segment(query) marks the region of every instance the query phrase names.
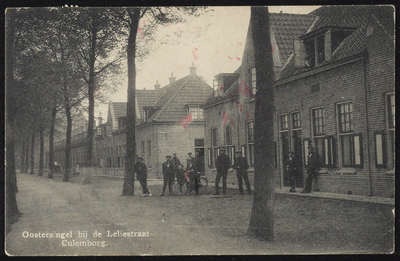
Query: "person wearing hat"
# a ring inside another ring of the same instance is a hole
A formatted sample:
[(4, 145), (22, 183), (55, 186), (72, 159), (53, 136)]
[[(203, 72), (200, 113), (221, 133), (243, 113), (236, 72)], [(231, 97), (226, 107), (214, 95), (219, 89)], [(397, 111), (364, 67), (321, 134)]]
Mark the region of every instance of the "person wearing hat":
[(247, 169), (249, 168), (248, 162), (247, 162), (246, 158), (242, 157), (242, 152), (237, 150), (236, 155), (236, 156), (233, 167), (236, 171), (238, 180), (239, 191), (241, 195), (244, 195), (243, 186), (243, 179), (244, 179), (247, 189), (249, 195), (251, 195), (251, 190), (250, 183), (248, 177)]
[(295, 188), (296, 186), (296, 182), (298, 170), (298, 163), (296, 157), (294, 157), (294, 153), (291, 151), (289, 151), (288, 156), (288, 158), (286, 159), (284, 164), (286, 172), (289, 178), (290, 182), (290, 192), (296, 192)]
[(174, 171), (176, 175), (179, 165), (181, 164), (179, 158), (177, 158), (177, 153), (173, 153), (172, 162), (174, 167)]
[(169, 195), (172, 195), (172, 184), (174, 180), (175, 176), (174, 168), (173, 163), (171, 159), (172, 157), (168, 155), (167, 157), (166, 155), (166, 163), (165, 161), (162, 165), (163, 174), (164, 178), (163, 191), (161, 195), (163, 197), (166, 189), (167, 184), (168, 185), (169, 193)]
[(143, 158), (139, 157), (137, 158), (137, 162), (134, 166), (134, 170), (137, 174), (137, 178), (139, 181), (142, 187), (143, 193), (143, 197), (149, 196), (150, 197), (152, 196), (151, 192), (148, 190), (147, 185), (147, 173), (148, 173), (146, 165), (143, 162)]
[(190, 196), (193, 189), (195, 190), (197, 196), (198, 194), (199, 196), (198, 187), (198, 177), (199, 177), (197, 168), (195, 160), (193, 160), (190, 158), (188, 158), (187, 162), (187, 166), (186, 168), (189, 175), (189, 196)]
[(228, 171), (231, 165), (229, 157), (225, 154), (225, 150), (226, 149), (222, 148), (219, 150), (220, 154), (217, 158), (217, 163), (216, 165), (217, 169), (217, 173), (215, 183), (215, 194), (213, 195), (219, 195), (219, 183), (222, 176), (223, 182), (223, 195), (226, 195), (226, 191), (227, 185), (226, 183)]
[(300, 192), (303, 193), (311, 193), (312, 189), (312, 180), (314, 176), (315, 178), (319, 170), (319, 162), (318, 155), (314, 152), (314, 148), (312, 146), (308, 146), (308, 153), (307, 176), (305, 188)]
[(187, 165), (190, 159), (192, 161), (193, 163), (195, 158), (193, 157), (192, 156), (192, 152), (189, 152), (188, 154), (187, 163)]

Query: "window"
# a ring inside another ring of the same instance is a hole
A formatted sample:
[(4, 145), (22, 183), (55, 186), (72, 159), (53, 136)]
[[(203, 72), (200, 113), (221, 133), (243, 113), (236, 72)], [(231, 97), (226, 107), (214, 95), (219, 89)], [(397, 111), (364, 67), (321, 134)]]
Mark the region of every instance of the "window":
[(230, 163), (233, 164), (235, 156), (235, 146), (229, 146), (225, 149), (227, 150), (227, 154), (230, 160)]
[(217, 158), (219, 155), (219, 148), (213, 148), (213, 154), (212, 152), (213, 159), (213, 163), (212, 165), (215, 169), (216, 167)]
[(195, 139), (195, 147), (204, 147), (204, 139)]
[(343, 167), (362, 167), (362, 145), (361, 138), (362, 138), (361, 134), (356, 135), (352, 134), (353, 135), (341, 135), (340, 138), (341, 145), (342, 163)]
[(219, 79), (214, 79), (213, 82), (214, 97), (218, 97), (222, 95), (223, 93), (222, 78), (217, 78)]
[(189, 114), (193, 115), (192, 116), (192, 120), (203, 120), (204, 118), (204, 110), (198, 107), (189, 107)]
[(324, 140), (324, 153), (323, 158), (321, 161), (321, 163), (327, 167), (335, 167), (337, 164), (336, 145), (336, 141), (334, 137), (326, 137)]
[(353, 115), (352, 104), (350, 103), (346, 103), (344, 104), (340, 104), (338, 105), (339, 121), (339, 131), (342, 132), (340, 133), (353, 131)]
[(251, 88), (253, 96), (254, 98), (257, 90), (256, 87), (256, 68), (252, 68), (250, 72), (251, 74)]
[(212, 128), (211, 131), (211, 135), (212, 147), (218, 146), (217, 133), (217, 128)]
[(249, 162), (250, 166), (254, 166), (254, 123), (252, 120), (251, 122), (247, 122), (247, 139), (249, 155)]
[(274, 140), (274, 167), (276, 168), (278, 167), (277, 152), (277, 144)]
[(102, 134), (102, 129), (99, 125), (96, 129), (96, 134), (97, 136), (101, 136)]
[(299, 112), (296, 112), (291, 114), (292, 116), (292, 129), (297, 129), (301, 127), (300, 114)]
[(119, 130), (121, 130), (126, 127), (126, 121), (127, 121), (126, 117), (121, 117), (119, 118), (118, 119), (118, 124)]
[(313, 135), (316, 136), (324, 135), (324, 119), (323, 121), (324, 115), (324, 108), (315, 108), (317, 109), (312, 109), (313, 130)]
[(246, 151), (246, 147), (247, 146), (243, 145), (242, 144), (241, 149), (242, 156), (246, 158), (247, 159)]
[(145, 153), (145, 142), (143, 141), (141, 141), (141, 156), (144, 157)]
[(386, 95), (387, 121), (387, 139), (385, 143), (387, 147), (387, 168), (390, 169), (394, 169), (395, 165), (395, 97), (394, 93), (390, 93)]
[(289, 127), (288, 116), (287, 114), (283, 115), (280, 116), (281, 130), (288, 130)]
[(232, 127), (230, 125), (226, 125), (225, 128), (225, 144), (228, 145), (232, 145)]

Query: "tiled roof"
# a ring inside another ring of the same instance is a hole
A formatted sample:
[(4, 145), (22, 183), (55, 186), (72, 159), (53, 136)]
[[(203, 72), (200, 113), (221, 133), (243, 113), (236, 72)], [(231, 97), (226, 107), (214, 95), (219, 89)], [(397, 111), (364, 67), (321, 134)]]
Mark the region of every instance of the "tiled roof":
[(160, 89), (156, 90), (136, 90), (136, 100), (137, 100), (141, 118), (142, 120), (144, 117), (144, 112), (143, 107), (150, 106), (154, 105), (155, 103), (158, 99), (164, 92), (164, 90)]
[(127, 103), (125, 102), (114, 102), (112, 103), (114, 112), (115, 119), (117, 119), (121, 117), (126, 117), (127, 111)]
[(154, 105), (160, 107), (160, 110), (153, 114), (149, 120), (150, 121), (177, 121), (186, 117), (187, 117), (187, 109), (186, 105), (191, 104), (201, 104), (210, 96), (212, 92), (212, 88), (196, 75), (189, 75), (174, 82), (160, 89), (165, 91), (164, 92), (157, 101)]
[(296, 14), (276, 13), (270, 13), (270, 29), (274, 32), (276, 41), (279, 49), (280, 57), (282, 64), (284, 64), (290, 55), (293, 49), (293, 41), (306, 32), (307, 30), (312, 24), (315, 18), (315, 15)]
[[(331, 59), (322, 63), (319, 67), (323, 66), (342, 59), (351, 57), (355, 55), (363, 53), (366, 49), (366, 36), (367, 22), (371, 14), (375, 17), (383, 17), (390, 16), (391, 9), (387, 7), (371, 6), (324, 6), (312, 12), (313, 15), (318, 15), (319, 18), (313, 27), (311, 32), (324, 27), (351, 27), (356, 28), (349, 36), (344, 39), (337, 49), (333, 51)], [(284, 79), (294, 75), (313, 70), (314, 68), (296, 68), (294, 62), (294, 57), (291, 57), (290, 61), (284, 69), (282, 70), (280, 79)]]

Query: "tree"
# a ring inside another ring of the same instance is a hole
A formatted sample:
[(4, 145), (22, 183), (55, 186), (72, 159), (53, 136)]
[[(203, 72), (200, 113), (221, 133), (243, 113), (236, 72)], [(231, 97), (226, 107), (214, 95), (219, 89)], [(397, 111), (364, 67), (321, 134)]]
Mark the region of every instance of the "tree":
[(136, 154), (135, 131), (136, 122), (135, 101), (136, 77), (136, 63), (135, 61), (137, 53), (137, 33), (139, 29), (139, 20), (147, 14), (146, 20), (150, 26), (150, 29), (146, 33), (150, 34), (155, 33), (156, 25), (180, 21), (184, 21), (182, 14), (195, 15), (199, 15), (199, 10), (204, 10), (204, 8), (191, 7), (167, 8), (158, 7), (150, 8), (144, 8), (136, 7), (134, 8), (126, 8), (126, 12), (129, 18), (130, 19), (125, 19), (129, 29), (129, 33), (127, 49), (128, 71), (128, 92), (127, 110), (126, 155), (126, 162), (123, 188), (121, 195), (124, 196), (134, 196), (134, 162)]
[(6, 44), (5, 48), (6, 62), (5, 71), (6, 89), (6, 95), (7, 99), (6, 106), (6, 185), (6, 223), (11, 224), (20, 213), (18, 209), (16, 197), (16, 192), (17, 188), (16, 183), (15, 157), (14, 150), (14, 107), (13, 109), (16, 94), (13, 92), (14, 76), (14, 61), (13, 63), (14, 55), (14, 45), (16, 10), (14, 9), (8, 9), (6, 12)]
[(274, 168), (274, 145), (273, 141), (274, 133), (273, 127), (274, 121), (274, 90), (273, 88), (274, 78), (272, 52), (270, 37), (269, 16), (268, 7), (251, 7), (251, 17), (250, 19), (254, 49), (257, 88), (255, 108), (255, 124), (254, 128), (255, 150), (254, 197), (252, 210), (248, 232), (249, 234), (268, 241), (272, 241), (274, 236), (273, 229), (274, 220), (273, 215), (273, 209), (274, 189), (273, 184)]

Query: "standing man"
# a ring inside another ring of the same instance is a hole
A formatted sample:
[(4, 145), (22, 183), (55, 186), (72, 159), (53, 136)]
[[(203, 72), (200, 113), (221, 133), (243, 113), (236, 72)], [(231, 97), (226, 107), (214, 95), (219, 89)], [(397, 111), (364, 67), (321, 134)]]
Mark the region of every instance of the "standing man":
[(291, 151), (289, 151), (287, 160), (285, 162), (285, 166), (287, 173), (289, 177), (290, 183), (290, 192), (296, 192), (295, 188), (296, 186), (296, 182), (298, 170), (298, 165), (297, 160), (294, 156), (294, 153)]
[(167, 157), (166, 155), (166, 163), (165, 161), (162, 165), (164, 179), (163, 190), (161, 196), (165, 196), (164, 195), (166, 189), (167, 184), (168, 185), (169, 193), (169, 195), (172, 195), (172, 184), (174, 180), (175, 176), (174, 167), (171, 158), (172, 157), (168, 155)]
[(143, 158), (139, 157), (137, 158), (137, 162), (134, 166), (134, 172), (138, 173), (137, 174), (137, 178), (139, 181), (142, 187), (143, 191), (143, 197), (149, 196), (150, 197), (152, 196), (151, 192), (148, 190), (147, 185), (147, 173), (148, 173), (146, 165), (143, 162)]
[(247, 189), (249, 195), (251, 195), (251, 191), (250, 182), (249, 182), (247, 170), (249, 166), (247, 161), (246, 158), (242, 157), (242, 155), (241, 151), (237, 151), (236, 154), (235, 163), (234, 161), (233, 169), (237, 169), (236, 170), (238, 181), (239, 191), (241, 195), (244, 195), (243, 186), (243, 182), (242, 178), (244, 179)]
[(226, 195), (226, 191), (227, 185), (226, 183), (228, 170), (229, 169), (231, 165), (229, 157), (225, 154), (225, 150), (226, 149), (222, 148), (219, 150), (220, 154), (217, 158), (217, 174), (215, 182), (215, 194), (213, 195), (219, 195), (219, 183), (222, 176), (223, 179), (223, 195)]
[(301, 193), (311, 193), (312, 189), (312, 180), (317, 174), (319, 170), (319, 164), (318, 155), (314, 152), (314, 148), (311, 146), (309, 146), (308, 149), (309, 151), (307, 169), (307, 174), (306, 185), (304, 189), (303, 189)]
[(200, 156), (200, 154), (197, 150), (195, 153), (195, 159), (198, 173), (199, 171), (201, 175), (204, 175), (205, 171), (204, 162), (204, 157)]
[(172, 160), (175, 176), (177, 175), (177, 174), (180, 163), (180, 161), (177, 157), (177, 153), (173, 153), (173, 157)]
[(195, 158), (191, 156), (193, 155), (192, 154), (190, 151), (188, 154), (187, 163), (187, 165), (190, 159), (192, 162), (193, 162)]
[(193, 159), (192, 161), (189, 157), (188, 161), (187, 168), (186, 168), (189, 174), (189, 196), (190, 196), (193, 189), (194, 188), (197, 196), (199, 194), (198, 191), (198, 172), (197, 168), (196, 163)]

